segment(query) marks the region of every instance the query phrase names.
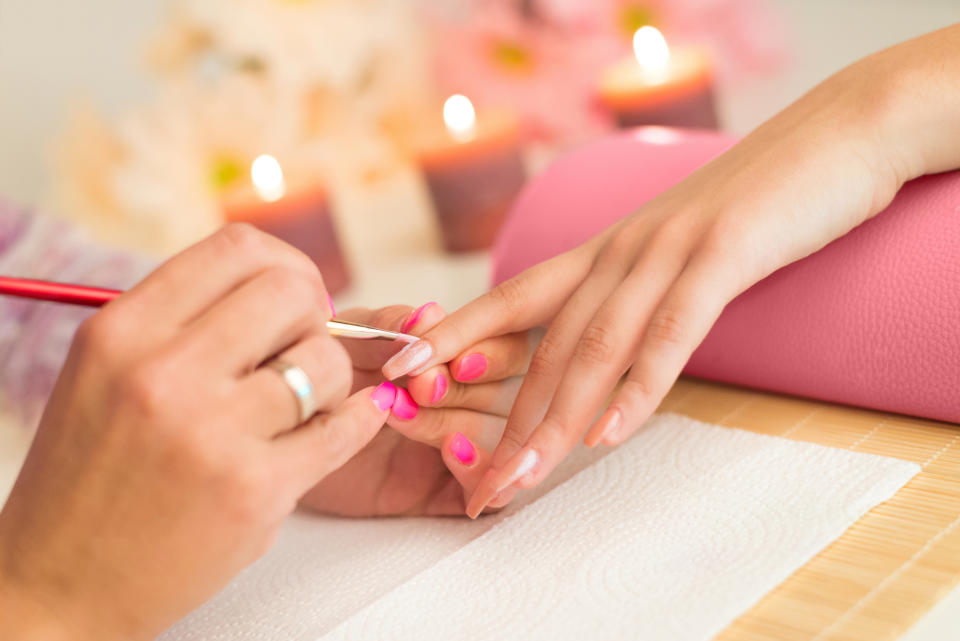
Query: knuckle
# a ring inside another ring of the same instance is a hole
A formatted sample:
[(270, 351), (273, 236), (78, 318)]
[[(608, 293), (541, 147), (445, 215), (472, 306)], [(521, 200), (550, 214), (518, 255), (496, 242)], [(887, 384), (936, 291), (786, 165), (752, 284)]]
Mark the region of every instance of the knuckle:
[(171, 377), (168, 364), (159, 359), (149, 359), (137, 364), (131, 368), (123, 378), (120, 384), (120, 392), (124, 400), (131, 405), (138, 415), (151, 418), (163, 416), (166, 411), (176, 400), (177, 396), (171, 388), (171, 381), (176, 380), (176, 376)]
[(503, 434), (502, 434), (498, 448), (506, 446), (508, 451), (513, 452), (520, 450), (526, 445), (527, 439), (526, 435), (519, 429), (512, 428), (505, 430)]
[(560, 355), (561, 348), (556, 337), (552, 333), (548, 332), (541, 341), (531, 357), (528, 367), (528, 374), (535, 376), (554, 376), (558, 373), (557, 369), (560, 365)]
[(264, 247), (264, 233), (249, 223), (237, 222), (231, 222), (222, 227), (216, 234), (217, 238), (229, 252), (248, 257), (258, 255)]
[(318, 301), (317, 284), (313, 282), (304, 274), (286, 267), (276, 266), (269, 269), (264, 275), (270, 290), (277, 301), (285, 306), (296, 306), (311, 307), (310, 303)]
[(687, 336), (687, 330), (686, 323), (680, 314), (673, 310), (659, 310), (652, 317), (647, 327), (647, 337), (654, 345), (669, 346), (674, 346), (683, 344)]
[(628, 400), (628, 403), (641, 402), (650, 397), (651, 394), (649, 386), (641, 380), (634, 378), (627, 378), (622, 384), (618, 394), (623, 398)]
[(77, 328), (74, 338), (74, 342), (77, 347), (85, 352), (89, 352), (101, 357), (107, 357), (112, 351), (112, 347), (121, 342), (123, 327), (118, 315), (108, 310), (103, 310), (84, 319)]
[(590, 365), (600, 365), (610, 363), (613, 359), (615, 351), (609, 330), (600, 325), (592, 325), (587, 327), (581, 336), (575, 348), (574, 357), (578, 362)]
[(507, 313), (513, 314), (518, 312), (528, 303), (527, 289), (524, 285), (522, 279), (518, 277), (514, 277), (502, 283), (488, 293)]

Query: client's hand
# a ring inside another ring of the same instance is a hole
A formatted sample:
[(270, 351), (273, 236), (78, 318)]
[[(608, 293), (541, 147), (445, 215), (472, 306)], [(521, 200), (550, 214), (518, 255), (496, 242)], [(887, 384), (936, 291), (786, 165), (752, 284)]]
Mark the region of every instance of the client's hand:
[[(729, 300), (776, 269), (812, 253), (887, 206), (905, 180), (928, 172), (945, 170), (960, 165), (957, 106), (960, 102), (960, 26), (955, 26), (871, 57), (838, 74), (749, 135), (738, 145), (586, 244), (526, 271), (451, 315), (383, 369), (388, 378), (419, 372), (451, 358), (478, 341), (540, 325), (550, 328), (537, 350), (487, 474), (469, 501), (468, 514), (475, 515), (487, 504), (503, 505), (517, 489), (539, 484), (585, 435), (586, 444), (620, 445), (652, 413)], [(625, 372), (627, 377), (600, 418), (605, 402)]]
[[(467, 498), (476, 487), (489, 465), (489, 450), (498, 442), (530, 357), (532, 347), (526, 333), (505, 336), (482, 343), (451, 361), (405, 381), (406, 388), (398, 387), (397, 398), (387, 422), (392, 429), (383, 429), (363, 451), (312, 489), (301, 502), (306, 507), (320, 511), (353, 516), (392, 515), (444, 515), (463, 514)], [(339, 312), (338, 318), (420, 335), (441, 321), (446, 315), (439, 305), (429, 304), (415, 310), (403, 305), (374, 310), (356, 309)], [(354, 386), (374, 385), (384, 380), (380, 368), (398, 349), (398, 345), (374, 341), (342, 339), (354, 363)]]
[[(345, 349), (328, 335), (324, 321), (331, 316), (323, 283), (312, 261), (279, 241), (245, 226), (230, 226), (177, 256), (81, 325), (19, 477), (0, 518), (0, 638), (148, 639), (220, 589), (235, 574), (269, 547), (283, 518), (293, 510), (302, 494), (364, 447), (380, 430), (395, 396), (387, 390), (362, 389), (351, 395), (351, 365)], [(312, 380), (319, 413), (302, 423), (297, 398), (278, 371), (261, 365), (276, 354), (300, 368)]]

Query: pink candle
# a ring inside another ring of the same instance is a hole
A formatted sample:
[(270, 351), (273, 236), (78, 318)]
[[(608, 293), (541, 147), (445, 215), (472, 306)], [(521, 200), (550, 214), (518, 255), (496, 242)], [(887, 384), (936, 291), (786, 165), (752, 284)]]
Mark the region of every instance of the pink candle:
[(515, 197), (525, 182), (526, 175), (521, 152), (519, 127), (515, 119), (503, 113), (485, 113), (478, 117), (470, 101), (464, 96), (456, 95), (448, 99), (444, 106), (444, 128), (435, 127), (420, 138), (417, 156), (441, 229), (445, 245), (449, 251), (456, 252), (484, 249), (491, 246)]
[(224, 200), (224, 219), (233, 222), (247, 222), (301, 250), (316, 263), (322, 274), (327, 290), (332, 294), (340, 292), (350, 284), (350, 273), (342, 252), (331, 213), (327, 191), (315, 181), (293, 180), (288, 183), (277, 161), (272, 156), (261, 155), (251, 165), (251, 182), (232, 189)]
[(644, 26), (634, 34), (634, 57), (610, 67), (601, 77), (598, 89), (599, 100), (611, 113), (622, 128), (644, 125), (657, 125), (715, 129), (718, 125), (713, 88), (711, 60), (704, 51), (690, 48), (678, 48), (671, 51), (661, 33), (654, 27)]

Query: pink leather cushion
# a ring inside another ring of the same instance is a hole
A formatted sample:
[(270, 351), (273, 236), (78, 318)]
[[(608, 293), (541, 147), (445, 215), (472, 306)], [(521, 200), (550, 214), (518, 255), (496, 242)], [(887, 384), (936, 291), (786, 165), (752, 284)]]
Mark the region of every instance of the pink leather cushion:
[[(960, 171), (921, 178), (908, 183), (884, 212), (807, 258), (779, 270), (731, 302), (684, 371), (700, 377), (803, 396), (956, 422), (960, 417)], [(602, 140), (562, 157), (523, 191), (494, 249), (494, 279), (498, 283), (545, 259), (576, 246), (676, 182), (736, 142), (719, 134), (643, 128)]]

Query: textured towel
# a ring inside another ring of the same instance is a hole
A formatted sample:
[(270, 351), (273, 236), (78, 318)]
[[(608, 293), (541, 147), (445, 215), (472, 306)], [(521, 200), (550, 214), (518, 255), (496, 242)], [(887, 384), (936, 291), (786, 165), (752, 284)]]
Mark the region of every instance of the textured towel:
[(913, 463), (703, 424), (674, 414), (655, 417), (629, 442), (493, 526), (452, 519), (361, 522), (298, 516), (290, 522), (275, 548), (212, 601), (165, 634), (166, 641), (197, 639), (438, 639), (660, 639), (702, 641), (710, 639), (834, 539), (871, 507), (889, 498), (920, 469)]

